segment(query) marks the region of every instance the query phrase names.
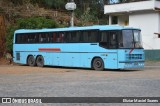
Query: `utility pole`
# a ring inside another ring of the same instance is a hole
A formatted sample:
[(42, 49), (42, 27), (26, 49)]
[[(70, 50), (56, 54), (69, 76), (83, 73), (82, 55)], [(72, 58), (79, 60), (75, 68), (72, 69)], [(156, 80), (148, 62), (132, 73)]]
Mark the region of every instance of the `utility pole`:
[[(71, 10), (71, 18), (70, 23), (72, 28), (74, 25), (74, 10)], [(74, 3), (74, 0), (72, 0), (70, 1)]]
[(71, 11), (71, 15), (70, 24), (72, 28), (74, 25), (74, 10), (76, 9), (76, 5), (74, 1), (75, 0), (70, 0), (70, 2), (68, 2), (65, 6), (66, 9), (70, 11)]

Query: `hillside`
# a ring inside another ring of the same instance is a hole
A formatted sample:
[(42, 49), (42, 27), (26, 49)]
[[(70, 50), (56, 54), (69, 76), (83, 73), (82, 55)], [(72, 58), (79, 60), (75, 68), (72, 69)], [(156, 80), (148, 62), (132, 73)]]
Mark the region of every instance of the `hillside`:
[[(24, 3), (26, 4), (20, 5), (16, 5), (11, 2), (7, 0), (0, 0), (0, 46), (0, 56), (1, 58), (4, 54), (6, 50), (6, 30), (7, 30), (9, 26), (14, 26), (16, 22), (17, 19), (21, 18), (38, 17), (44, 17), (55, 20), (57, 22), (64, 25), (64, 26), (68, 26), (70, 19), (70, 15), (68, 11), (59, 9), (60, 10), (54, 9), (47, 9), (43, 7), (41, 7), (37, 4), (34, 5), (29, 2)], [(77, 23), (78, 21), (75, 17), (75, 22)]]
[(64, 10), (58, 10), (50, 9), (46, 9), (42, 7), (37, 6), (39, 5), (34, 5), (28, 2), (28, 3), (21, 5), (15, 6), (13, 3), (4, 1), (5, 0), (1, 0), (3, 1), (0, 1), (0, 10), (1, 14), (5, 15), (6, 24), (8, 25), (9, 24), (14, 23), (17, 18), (21, 18), (34, 17), (39, 17), (39, 16), (50, 18), (65, 24), (70, 20), (70, 17), (68, 12)]
[[(60, 25), (64, 27), (65, 26), (69, 26), (70, 22), (70, 17), (71, 13), (64, 8), (66, 1), (64, 0), (18, 0), (0, 0), (0, 45), (0, 57), (4, 55), (4, 54), (8, 49), (6, 48), (8, 47), (7, 42), (9, 42), (9, 48), (12, 48), (13, 33), (16, 28), (18, 22), (17, 21), (17, 20), (21, 19), (25, 19), (23, 21), (27, 20), (28, 18), (37, 17), (43, 17), (47, 19), (53, 20)], [(75, 11), (75, 16), (74, 20), (75, 26), (82, 26), (89, 25), (100, 24), (100, 23), (104, 24), (107, 22), (105, 18), (107, 17), (103, 17), (103, 11), (101, 11), (99, 7), (100, 5), (101, 4), (97, 4), (96, 0), (90, 0), (92, 1), (86, 0), (87, 1), (82, 0), (82, 1), (75, 0), (75, 1), (77, 4), (77, 8)], [(9, 49), (10, 53), (11, 51), (11, 49)], [(32, 23), (29, 24), (32, 25)], [(18, 27), (21, 28), (23, 27)], [(8, 35), (6, 34), (9, 33)]]

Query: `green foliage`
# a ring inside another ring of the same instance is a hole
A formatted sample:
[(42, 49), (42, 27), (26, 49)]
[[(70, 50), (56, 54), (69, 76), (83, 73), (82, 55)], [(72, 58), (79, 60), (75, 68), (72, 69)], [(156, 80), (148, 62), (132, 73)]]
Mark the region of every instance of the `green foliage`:
[(48, 7), (46, 8), (60, 9), (64, 9), (66, 2), (66, 0), (31, 0), (29, 1), (33, 4), (39, 4), (41, 6)]
[(9, 28), (8, 26), (6, 37), (6, 50), (8, 51), (12, 51), (13, 49), (13, 38), (14, 32), (17, 28), (18, 27), (11, 26)]
[(12, 43), (13, 41), (14, 31), (18, 29), (36, 29), (49, 28), (53, 28), (60, 27), (60, 25), (55, 22), (55, 21), (51, 19), (47, 19), (43, 17), (33, 17), (29, 18), (25, 18), (27, 19), (22, 18), (17, 20), (15, 25), (12, 25), (8, 27), (6, 37), (6, 48), (8, 51), (12, 51), (13, 50), (12, 46), (13, 48), (13, 43)]
[(15, 5), (22, 5), (24, 0), (8, 0), (11, 2)]
[(81, 16), (81, 20), (83, 24), (84, 27), (86, 23), (90, 21), (97, 21), (99, 19), (97, 17), (91, 14), (90, 13), (90, 9), (86, 10)]
[(64, 8), (66, 1), (64, 0), (44, 0), (45, 5), (50, 8), (59, 9), (64, 9)]
[(80, 19), (84, 26), (87, 22), (94, 22), (94, 24), (97, 24), (102, 17), (104, 16), (104, 12), (102, 11), (103, 5), (103, 0), (75, 0), (75, 2), (77, 5), (77, 9), (75, 11), (76, 17), (80, 17)]
[(49, 28), (53, 28), (58, 27), (58, 25), (54, 20), (43, 18), (45, 17), (40, 17), (34, 18), (36, 17), (30, 17), (32, 18), (22, 19), (18, 19), (17, 21), (17, 25), (19, 29), (34, 29)]

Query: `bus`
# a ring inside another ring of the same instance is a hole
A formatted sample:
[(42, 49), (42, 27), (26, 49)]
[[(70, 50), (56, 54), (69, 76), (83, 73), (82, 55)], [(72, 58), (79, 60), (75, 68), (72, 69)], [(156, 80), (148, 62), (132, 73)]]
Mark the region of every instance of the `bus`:
[(141, 35), (141, 30), (137, 28), (119, 26), (117, 25), (93, 25), (95, 26), (75, 27), (62, 28), (46, 29), (22, 29), (16, 30), (14, 34), (13, 47), (13, 59), (15, 63), (26, 64), (30, 66), (36, 66), (40, 67), (47, 66), (54, 66), (87, 68), (91, 68), (96, 70), (113, 69), (125, 69), (144, 68), (144, 50), (142, 46)]

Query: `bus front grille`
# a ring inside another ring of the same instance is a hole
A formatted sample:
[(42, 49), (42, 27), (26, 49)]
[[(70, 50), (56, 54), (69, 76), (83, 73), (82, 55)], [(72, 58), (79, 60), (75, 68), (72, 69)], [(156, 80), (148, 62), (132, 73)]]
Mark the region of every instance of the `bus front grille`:
[(143, 59), (144, 55), (143, 57), (143, 54), (126, 54), (126, 60), (139, 60)]

